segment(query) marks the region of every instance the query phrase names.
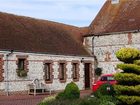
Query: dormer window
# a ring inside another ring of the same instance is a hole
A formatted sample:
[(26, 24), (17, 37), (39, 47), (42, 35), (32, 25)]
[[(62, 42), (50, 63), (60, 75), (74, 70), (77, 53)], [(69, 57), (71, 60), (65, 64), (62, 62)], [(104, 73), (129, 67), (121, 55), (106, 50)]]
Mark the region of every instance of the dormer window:
[(118, 4), (119, 2), (119, 0), (111, 0), (111, 3), (114, 4)]

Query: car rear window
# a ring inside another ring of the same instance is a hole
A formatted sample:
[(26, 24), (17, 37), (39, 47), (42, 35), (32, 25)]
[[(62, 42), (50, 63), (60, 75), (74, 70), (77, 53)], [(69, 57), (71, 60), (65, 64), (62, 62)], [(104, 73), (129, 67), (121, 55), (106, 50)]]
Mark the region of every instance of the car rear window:
[(107, 81), (107, 77), (105, 76), (103, 76), (103, 78), (102, 76), (100, 80), (103, 81)]
[(107, 77), (108, 82), (109, 81), (111, 81), (115, 80), (113, 76), (111, 76)]
[(114, 81), (114, 77), (112, 76), (103, 76), (103, 78), (102, 76), (100, 80), (103, 81)]

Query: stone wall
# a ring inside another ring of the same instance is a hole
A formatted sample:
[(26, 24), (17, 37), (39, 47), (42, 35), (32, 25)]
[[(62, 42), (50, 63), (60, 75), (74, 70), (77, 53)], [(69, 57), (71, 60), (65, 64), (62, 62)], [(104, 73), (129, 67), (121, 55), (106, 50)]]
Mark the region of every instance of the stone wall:
[(120, 63), (119, 62), (115, 55), (116, 51), (117, 51), (121, 48), (126, 47), (131, 47), (140, 49), (140, 33), (125, 33), (121, 34), (116, 34), (108, 35), (94, 36), (94, 38), (93, 40), (93, 36), (85, 37), (84, 39), (84, 43), (83, 43), (88, 51), (92, 53), (93, 51), (94, 53), (94, 54), (97, 58), (98, 62), (98, 66), (103, 68), (103, 73), (112, 73), (116, 72), (116, 64)]
[[(80, 70), (79, 72), (80, 74), (79, 81), (76, 82), (76, 83), (82, 91), (83, 88), (84, 90), (84, 67), (83, 63), (80, 62), (81, 60), (83, 57), (86, 62), (86, 60), (89, 61), (93, 62), (93, 58), (91, 57), (87, 57), (69, 56), (57, 55), (41, 54), (29, 53), (15, 52), (11, 55), (8, 58), (8, 67), (7, 65), (6, 54), (9, 52), (0, 51), (0, 54), (3, 55), (4, 63), (3, 67), (4, 69), (4, 74), (3, 72), (4, 80), (5, 81), (0, 82), (0, 90), (6, 92), (8, 88), (9, 93), (10, 92), (17, 91), (26, 91), (27, 89), (27, 84), (31, 83), (35, 78), (37, 78), (45, 84), (44, 77), (43, 79), (44, 73), (44, 66), (43, 62), (46, 60), (50, 60), (53, 61), (53, 66), (52, 64), (53, 72), (53, 82), (49, 84), (46, 84), (46, 86), (50, 87), (54, 90), (62, 90), (65, 88), (66, 84), (72, 81), (73, 81), (72, 76), (71, 78), (72, 74), (71, 68), (72, 70), (72, 63), (70, 63), (74, 60), (79, 61), (80, 63), (79, 66)], [(27, 57), (28, 63), (27, 67), (28, 69), (28, 73), (27, 77), (18, 77), (16, 72), (17, 68), (17, 55), (20, 56), (29, 56)], [(59, 66), (58, 62), (61, 60), (65, 60), (67, 63), (66, 67), (67, 71), (66, 70), (67, 77), (66, 82), (62, 83), (61, 84), (58, 78), (59, 73), (58, 70)]]

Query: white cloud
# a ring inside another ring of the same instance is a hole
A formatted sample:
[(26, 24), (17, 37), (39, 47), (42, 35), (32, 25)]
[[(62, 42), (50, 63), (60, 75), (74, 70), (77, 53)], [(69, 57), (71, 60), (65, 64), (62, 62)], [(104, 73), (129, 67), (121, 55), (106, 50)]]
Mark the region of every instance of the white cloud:
[(70, 24), (80, 26), (86, 26), (90, 24), (90, 23), (93, 19), (105, 1), (106, 0), (4, 0), (0, 2), (0, 11), (5, 12), (13, 13), (15, 14), (28, 16), (32, 17), (39, 18), (56, 21), (61, 22), (65, 22), (63, 23)]

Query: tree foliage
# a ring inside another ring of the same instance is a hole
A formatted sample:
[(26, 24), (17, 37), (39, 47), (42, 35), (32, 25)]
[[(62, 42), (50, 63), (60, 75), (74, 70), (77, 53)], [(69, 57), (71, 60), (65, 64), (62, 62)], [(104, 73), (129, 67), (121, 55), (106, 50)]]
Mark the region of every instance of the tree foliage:
[(117, 69), (118, 68), (122, 70), (124, 71), (120, 73), (117, 73), (115, 76), (116, 81), (117, 79), (117, 85), (114, 86), (114, 90), (116, 91), (117, 97), (120, 100), (126, 105), (140, 105), (140, 59), (139, 61), (140, 57), (140, 50), (133, 48), (123, 48), (118, 51), (117, 50), (116, 57), (121, 61), (125, 63), (123, 65), (122, 63), (117, 65)]
[(140, 74), (140, 66), (139, 66), (135, 64), (118, 64), (117, 67), (118, 68), (122, 70), (126, 73), (131, 73)]
[(132, 48), (121, 48), (120, 50), (116, 52), (116, 57), (121, 61), (125, 63), (133, 63), (133, 61), (139, 59), (140, 57), (140, 51), (138, 49)]

